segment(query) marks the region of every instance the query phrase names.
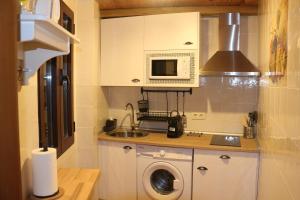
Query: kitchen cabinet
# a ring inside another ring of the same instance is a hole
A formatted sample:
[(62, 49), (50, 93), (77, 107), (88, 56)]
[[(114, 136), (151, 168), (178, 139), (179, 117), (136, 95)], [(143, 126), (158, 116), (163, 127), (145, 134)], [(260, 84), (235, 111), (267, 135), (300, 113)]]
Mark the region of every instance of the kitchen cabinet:
[(99, 166), (101, 171), (101, 175), (99, 187), (100, 195), (100, 199), (109, 200), (114, 200), (127, 199), (133, 200), (137, 198), (136, 196), (137, 192), (136, 187), (136, 144), (130, 144), (114, 142), (101, 141), (99, 144)]
[(161, 50), (184, 49), (199, 49), (199, 40), (200, 32), (199, 34), (200, 20), (200, 14), (196, 12), (191, 12), (189, 13), (181, 13), (169, 14), (153, 15), (145, 16), (145, 50)]
[(125, 18), (105, 19), (101, 20), (101, 71), (100, 84), (103, 86), (141, 86), (143, 83), (143, 67), (144, 21), (144, 17), (127, 17)]
[(235, 152), (225, 151), (194, 150), (193, 179), (193, 200), (233, 200), (255, 200), (257, 195), (258, 160), (258, 153)]
[[(155, 15), (131, 17), (108, 19), (101, 20), (101, 53), (100, 86), (137, 86), (172, 87), (198, 87), (199, 50), (200, 20), (200, 14), (196, 12), (182, 13)], [(169, 52), (166, 50), (175, 50), (174, 52), (190, 51), (195, 52), (195, 61), (193, 61), (195, 65), (193, 72), (191, 72), (192, 76), (191, 80), (158, 80), (153, 83), (149, 83), (149, 78), (147, 75), (146, 62), (147, 56), (149, 52)]]

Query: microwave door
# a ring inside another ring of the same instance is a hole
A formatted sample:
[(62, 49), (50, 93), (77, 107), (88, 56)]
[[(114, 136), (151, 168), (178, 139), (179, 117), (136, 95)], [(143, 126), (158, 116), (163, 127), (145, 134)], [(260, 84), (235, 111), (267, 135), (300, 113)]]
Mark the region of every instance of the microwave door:
[(151, 59), (150, 62), (150, 79), (177, 79), (178, 77), (178, 59), (170, 58), (168, 59)]

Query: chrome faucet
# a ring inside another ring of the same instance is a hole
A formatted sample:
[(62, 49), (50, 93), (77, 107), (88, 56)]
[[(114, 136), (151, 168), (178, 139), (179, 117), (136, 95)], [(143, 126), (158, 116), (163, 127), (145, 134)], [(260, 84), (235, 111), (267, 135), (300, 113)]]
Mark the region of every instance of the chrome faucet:
[(131, 103), (127, 103), (125, 107), (125, 110), (129, 109), (127, 108), (130, 107), (131, 111), (130, 121), (130, 125), (132, 130), (135, 130), (134, 115), (134, 109), (132, 104)]

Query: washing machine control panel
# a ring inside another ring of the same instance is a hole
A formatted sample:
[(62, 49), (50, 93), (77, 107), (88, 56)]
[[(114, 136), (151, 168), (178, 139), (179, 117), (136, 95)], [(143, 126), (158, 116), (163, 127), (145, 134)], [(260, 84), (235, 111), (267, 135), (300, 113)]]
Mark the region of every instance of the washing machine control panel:
[(159, 147), (142, 145), (138, 145), (137, 148), (137, 152), (136, 154), (139, 158), (140, 156), (144, 157), (155, 158), (178, 160), (192, 160), (192, 149), (184, 149), (168, 147)]

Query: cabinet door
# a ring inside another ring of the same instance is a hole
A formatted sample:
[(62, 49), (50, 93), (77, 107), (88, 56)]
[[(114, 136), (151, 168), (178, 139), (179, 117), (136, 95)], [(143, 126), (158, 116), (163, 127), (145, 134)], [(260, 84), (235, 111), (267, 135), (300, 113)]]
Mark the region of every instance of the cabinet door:
[(143, 59), (144, 17), (128, 17), (124, 18), (112, 19), (107, 19), (101, 20), (101, 77), (100, 81), (101, 85), (106, 86), (141, 86), (143, 83)]
[(218, 151), (194, 150), (193, 183), (193, 200), (255, 200), (257, 195), (257, 186), (258, 164), (258, 154), (256, 153), (233, 152), (223, 151)]
[(100, 198), (106, 200), (135, 200), (137, 192), (136, 189), (136, 147), (134, 144), (130, 144), (113, 142), (106, 142), (104, 141), (99, 143), (99, 165), (101, 172), (100, 185), (99, 183)]
[(181, 49), (199, 49), (199, 24), (200, 18), (199, 13), (193, 12), (195, 13), (181, 13), (171, 14), (151, 15), (145, 17), (145, 50), (158, 50)]

